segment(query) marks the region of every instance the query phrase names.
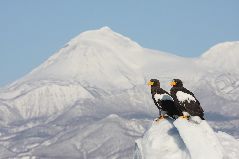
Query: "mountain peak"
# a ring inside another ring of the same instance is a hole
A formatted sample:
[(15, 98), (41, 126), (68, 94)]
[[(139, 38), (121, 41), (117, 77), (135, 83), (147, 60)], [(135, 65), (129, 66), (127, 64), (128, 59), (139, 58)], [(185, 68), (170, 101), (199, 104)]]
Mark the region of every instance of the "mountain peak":
[(109, 31), (113, 32), (111, 28), (107, 26), (105, 26), (99, 29), (101, 31)]
[(94, 46), (95, 45), (102, 45), (110, 47), (115, 46), (120, 47), (124, 47), (130, 48), (128, 47), (133, 47), (142, 48), (138, 44), (129, 38), (118, 33), (114, 31), (110, 28), (106, 26), (99, 29), (86, 31), (81, 33), (69, 42), (68, 45), (80, 45), (88, 43), (88, 45)]
[[(220, 56), (224, 54), (228, 56), (228, 54), (235, 54), (236, 56), (239, 49), (239, 41), (227, 41), (229, 42), (225, 42), (217, 44), (212, 47), (201, 56), (204, 58), (218, 56)], [(227, 54), (225, 54), (226, 52)]]
[(227, 72), (231, 72), (231, 71), (239, 73), (235, 68), (239, 67), (238, 66), (239, 60), (239, 41), (234, 41), (232, 42), (228, 42), (220, 43), (214, 46), (207, 51), (203, 54), (201, 59), (204, 64), (209, 68), (209, 67), (212, 68), (213, 67), (217, 69), (226, 71)]
[[(138, 67), (138, 65), (131, 61), (135, 61), (135, 57), (141, 55), (142, 48), (135, 42), (124, 36), (113, 31), (108, 27), (103, 27), (99, 29), (87, 31), (82, 33), (73, 39), (69, 41), (65, 47), (61, 49), (42, 64), (25, 77), (26, 80), (65, 80), (69, 80), (69, 79), (90, 85), (98, 86), (111, 89), (115, 86), (122, 88), (128, 88), (133, 86), (130, 80), (134, 80), (136, 76), (142, 84), (142, 78), (140, 73), (134, 73), (134, 68)], [(95, 80), (96, 77), (98, 77), (97, 84)], [(117, 77), (117, 80), (114, 79)]]

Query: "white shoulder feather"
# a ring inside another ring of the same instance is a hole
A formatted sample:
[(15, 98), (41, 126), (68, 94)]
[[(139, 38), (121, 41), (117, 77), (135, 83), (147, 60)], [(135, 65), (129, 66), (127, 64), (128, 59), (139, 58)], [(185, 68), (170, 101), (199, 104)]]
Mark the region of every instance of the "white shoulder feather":
[(154, 97), (156, 101), (159, 100), (169, 100), (173, 101), (173, 98), (169, 95), (165, 93), (163, 94), (155, 94)]
[(178, 91), (176, 94), (178, 101), (182, 102), (187, 101), (188, 101), (189, 104), (191, 101), (192, 101), (196, 102), (196, 99), (191, 95), (181, 91)]

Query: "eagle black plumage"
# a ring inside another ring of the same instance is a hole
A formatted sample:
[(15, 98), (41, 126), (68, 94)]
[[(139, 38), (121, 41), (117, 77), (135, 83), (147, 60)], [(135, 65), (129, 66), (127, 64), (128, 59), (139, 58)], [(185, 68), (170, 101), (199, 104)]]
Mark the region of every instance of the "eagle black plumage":
[[(161, 111), (163, 111), (169, 116), (174, 119), (176, 119), (176, 116), (182, 116), (182, 113), (175, 107), (173, 99), (168, 92), (164, 90), (160, 87), (160, 83), (159, 80), (155, 79), (151, 79), (150, 82), (152, 83), (151, 88), (151, 90), (152, 98), (155, 104), (161, 113)], [(164, 116), (164, 114), (160, 113), (160, 116)]]
[(171, 85), (173, 86), (170, 91), (170, 94), (174, 100), (175, 105), (183, 114), (187, 114), (187, 113), (191, 116), (198, 116), (202, 119), (204, 119), (204, 111), (201, 106), (200, 103), (191, 91), (190, 91), (184, 87), (183, 86), (183, 82), (179, 79), (175, 79), (170, 83), (174, 83)]

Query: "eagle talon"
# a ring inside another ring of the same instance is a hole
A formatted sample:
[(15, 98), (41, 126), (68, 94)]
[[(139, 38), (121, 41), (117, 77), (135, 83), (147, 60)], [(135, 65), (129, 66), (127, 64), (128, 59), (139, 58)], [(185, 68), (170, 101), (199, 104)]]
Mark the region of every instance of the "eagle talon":
[(188, 121), (189, 117), (190, 116), (180, 116), (180, 118), (185, 119), (187, 119)]
[(166, 116), (162, 116), (158, 117), (155, 121), (157, 122), (163, 119), (165, 119)]

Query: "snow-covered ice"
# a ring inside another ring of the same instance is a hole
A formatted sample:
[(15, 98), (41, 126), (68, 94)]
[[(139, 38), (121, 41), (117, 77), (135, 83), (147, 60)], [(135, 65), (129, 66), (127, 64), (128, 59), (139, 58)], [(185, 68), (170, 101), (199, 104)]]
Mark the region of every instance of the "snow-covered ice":
[(190, 159), (190, 155), (187, 148), (186, 147), (177, 130), (173, 125), (173, 121), (169, 119), (170, 120), (160, 120), (157, 122), (153, 122), (152, 126), (145, 133), (143, 137), (143, 138), (136, 140), (136, 152), (134, 158), (135, 159), (160, 159), (158, 158), (165, 159)]
[(189, 159), (237, 159), (239, 156), (239, 141), (225, 133), (220, 132), (216, 134), (204, 120), (199, 124), (194, 124), (189, 122), (184, 119), (177, 119), (175, 122), (170, 119), (164, 119), (157, 122), (153, 122), (151, 126), (144, 134), (142, 138), (136, 140), (135, 148), (134, 159)]
[(205, 120), (202, 120), (200, 124), (193, 123), (181, 118), (178, 118), (177, 120), (173, 122), (179, 133), (190, 153), (192, 159), (203, 159), (207, 158), (214, 159), (223, 159), (224, 157), (224, 150), (218, 139)]

